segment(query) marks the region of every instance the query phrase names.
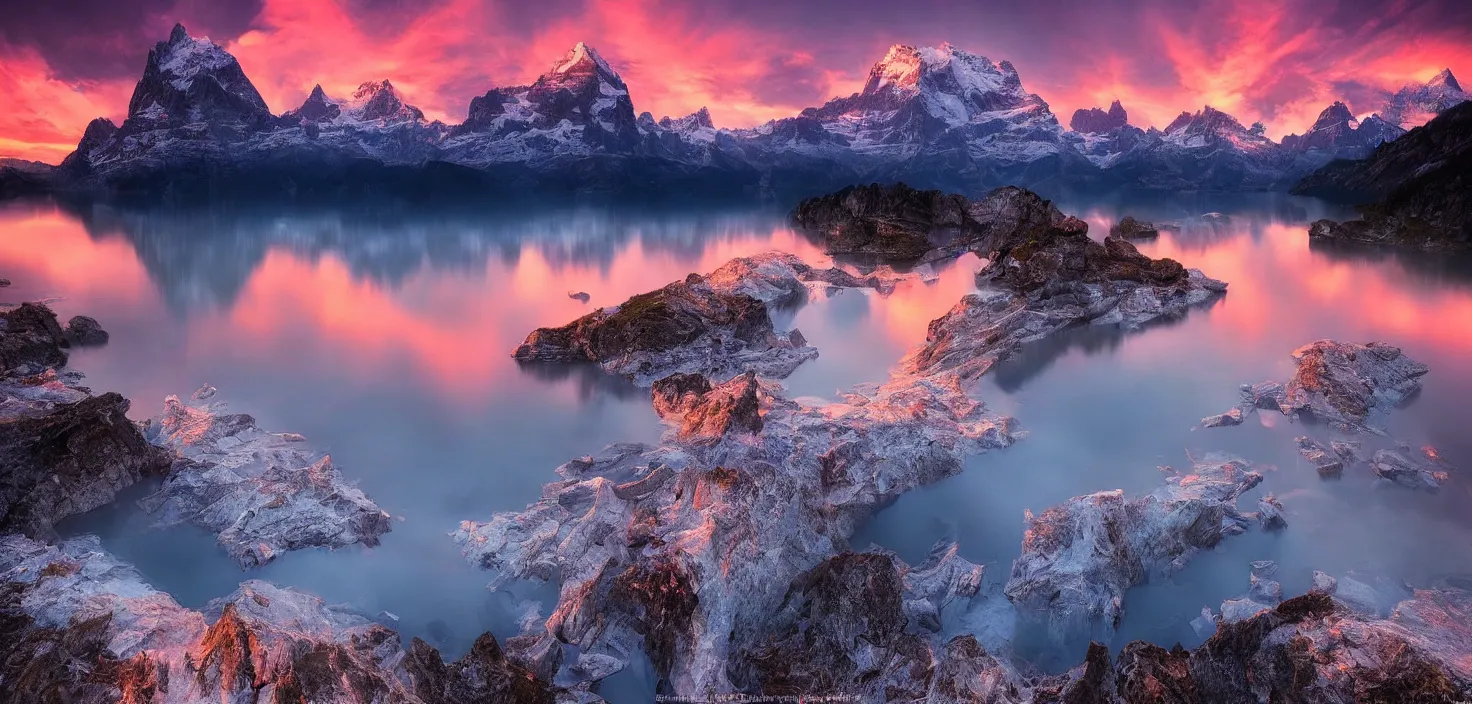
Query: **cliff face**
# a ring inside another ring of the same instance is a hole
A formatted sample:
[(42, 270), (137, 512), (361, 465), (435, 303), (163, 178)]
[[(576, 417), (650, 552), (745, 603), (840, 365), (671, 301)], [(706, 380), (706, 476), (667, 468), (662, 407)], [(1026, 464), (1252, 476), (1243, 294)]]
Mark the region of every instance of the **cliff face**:
[(1461, 103), (1395, 141), (1380, 146), (1367, 160), (1335, 162), (1297, 183), (1294, 193), (1369, 203), (1362, 207), (1362, 219), (1340, 223), (1324, 219), (1312, 224), (1309, 237), (1318, 242), (1354, 242), (1415, 247), (1426, 249), (1466, 249), (1472, 246), (1472, 103)]

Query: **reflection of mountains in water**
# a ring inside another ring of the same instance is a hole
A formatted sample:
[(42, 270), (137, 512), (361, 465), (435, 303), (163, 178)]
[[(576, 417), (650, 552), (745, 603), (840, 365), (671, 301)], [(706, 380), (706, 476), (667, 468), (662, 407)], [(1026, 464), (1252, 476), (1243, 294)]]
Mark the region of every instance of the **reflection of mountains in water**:
[(328, 255), (343, 260), (353, 277), (395, 288), (422, 270), (476, 274), (494, 257), (513, 267), (529, 246), (555, 271), (571, 266), (595, 266), (606, 272), (618, 253), (636, 240), (645, 251), (666, 254), (695, 265), (710, 245), (746, 237), (768, 237), (786, 224), (782, 212), (744, 210), (571, 208), (495, 213), (458, 211), (417, 214), (332, 209), (283, 211), (279, 209), (123, 210), (91, 206), (66, 210), (79, 219), (93, 239), (120, 237), (128, 241), (171, 309), (181, 313), (231, 306), (270, 250), (284, 250), (309, 261)]

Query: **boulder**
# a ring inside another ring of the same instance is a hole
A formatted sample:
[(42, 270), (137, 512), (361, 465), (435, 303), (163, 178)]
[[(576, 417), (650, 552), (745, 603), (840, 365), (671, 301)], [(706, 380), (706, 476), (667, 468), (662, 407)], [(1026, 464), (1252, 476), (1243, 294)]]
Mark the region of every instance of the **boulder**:
[(77, 346), (93, 346), (106, 344), (109, 340), (109, 335), (96, 320), (90, 317), (78, 315), (69, 320), (65, 329), (65, 335), (70, 344)]
[(1159, 231), (1155, 225), (1146, 221), (1140, 221), (1131, 216), (1126, 216), (1110, 227), (1110, 235), (1130, 239), (1142, 239), (1158, 237)]

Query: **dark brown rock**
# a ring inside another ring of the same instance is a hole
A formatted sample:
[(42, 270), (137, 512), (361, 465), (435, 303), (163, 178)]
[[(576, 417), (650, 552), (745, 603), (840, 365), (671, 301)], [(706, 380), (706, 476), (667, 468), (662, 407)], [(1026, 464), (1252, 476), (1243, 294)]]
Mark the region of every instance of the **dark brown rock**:
[(1136, 219), (1132, 216), (1126, 216), (1110, 227), (1110, 235), (1130, 239), (1152, 238), (1158, 236), (1159, 231), (1153, 223)]
[(33, 303), (23, 303), (19, 307), (0, 313), (0, 322), (4, 323), (0, 330), (0, 372), (19, 371), (23, 373), (33, 373), (47, 367), (58, 367), (67, 364), (67, 354), (63, 348), (68, 346), (67, 338), (54, 313), (45, 304)]
[(72, 403), (61, 405), (46, 415), (26, 417), (0, 422), (0, 530), (46, 539), (55, 538), (54, 525), (57, 521), (110, 503), (118, 492), (146, 476), (164, 474), (173, 460), (169, 453), (148, 443), (127, 416), (128, 401), (114, 392)]
[(802, 201), (791, 215), (795, 226), (822, 236), (826, 252), (832, 254), (872, 255), (897, 260), (916, 260), (937, 246), (935, 236), (942, 233), (975, 235), (980, 227), (968, 213), (969, 201), (963, 196), (936, 190), (919, 191), (901, 183), (887, 186), (878, 184), (848, 187), (835, 193)]
[(111, 336), (101, 327), (100, 323), (91, 317), (78, 315), (69, 320), (65, 329), (65, 337), (70, 344), (78, 346), (92, 346), (106, 344)]
[(713, 388), (706, 378), (697, 374), (676, 374), (656, 382), (652, 387), (656, 412), (663, 418), (679, 422), (681, 437), (686, 439), (703, 438), (717, 440), (733, 429), (754, 434), (760, 432), (763, 426), (760, 411), (759, 384), (754, 373), (749, 372)]
[(461, 660), (446, 664), (438, 650), (418, 638), (414, 638), (405, 657), (405, 668), (413, 679), (415, 694), (429, 704), (550, 704), (555, 700), (551, 689), (528, 670), (507, 660), (493, 635), (486, 633), (476, 640), (471, 649)]

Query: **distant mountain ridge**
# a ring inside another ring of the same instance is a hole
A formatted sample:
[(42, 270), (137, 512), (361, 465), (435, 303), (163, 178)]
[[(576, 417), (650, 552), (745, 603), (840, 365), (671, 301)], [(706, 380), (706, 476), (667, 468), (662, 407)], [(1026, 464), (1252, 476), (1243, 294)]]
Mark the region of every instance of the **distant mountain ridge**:
[[(753, 128), (717, 129), (705, 108), (689, 116), (659, 119), (636, 113), (629, 87), (597, 50), (580, 42), (530, 85), (496, 87), (473, 99), (464, 121), (454, 126), (428, 120), (385, 79), (363, 82), (351, 97), (332, 97), (318, 85), (299, 107), (274, 116), (232, 55), (206, 38), (194, 38), (178, 25), (150, 54), (122, 125), (96, 119), (55, 174), (11, 179), (28, 188), (49, 177), (52, 189), (176, 197), (250, 189), (296, 196), (392, 192), (408, 183), (427, 192), (535, 189), (576, 190), (704, 188), (760, 195), (791, 191), (815, 192), (857, 182), (903, 180), (912, 184), (970, 192), (1003, 184), (1215, 190), (1258, 190), (1284, 187), (1333, 158), (1354, 155), (1403, 132), (1387, 119), (1355, 120), (1341, 102), (1328, 108), (1310, 132), (1278, 143), (1211, 106), (1179, 117), (1163, 130), (1132, 127), (1123, 104), (1075, 112), (1067, 130), (1039, 95), (1027, 91), (1015, 67), (944, 44), (934, 48), (895, 45), (873, 66), (861, 91)], [(1425, 86), (1409, 87), (1391, 97), (1397, 119), (1466, 99), (1449, 70)]]

